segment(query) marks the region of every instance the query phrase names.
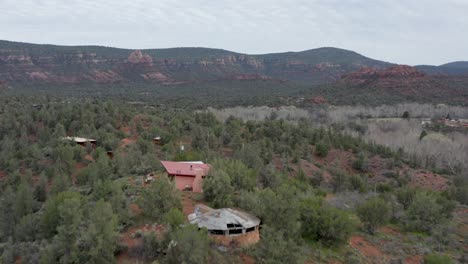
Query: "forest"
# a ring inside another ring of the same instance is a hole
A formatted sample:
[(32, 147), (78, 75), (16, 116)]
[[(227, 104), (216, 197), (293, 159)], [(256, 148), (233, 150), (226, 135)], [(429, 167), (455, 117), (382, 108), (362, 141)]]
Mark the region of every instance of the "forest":
[[(429, 157), (427, 147), (408, 147), (420, 144), (422, 130), (417, 119), (408, 120), (408, 116), (419, 118), (418, 109), (429, 105), (405, 105), (392, 108), (339, 108), (301, 109), (293, 107), (271, 108), (200, 109), (199, 105), (181, 108), (180, 101), (130, 102), (114, 98), (102, 99), (66, 98), (46, 96), (4, 95), (0, 101), (0, 263), (314, 263), (362, 263), (383, 260), (387, 263), (407, 263), (414, 259), (429, 263), (466, 263), (468, 180), (466, 165), (466, 142), (458, 150), (461, 156), (438, 159), (453, 150), (449, 147)], [(217, 208), (239, 208), (261, 218), (260, 242), (248, 248), (219, 248), (205, 231), (187, 223), (187, 204), (202, 203)], [(201, 160), (213, 166), (203, 183), (203, 194), (191, 194), (177, 190), (172, 182), (164, 173), (160, 160), (188, 161)], [(63, 139), (66, 135), (97, 139), (97, 147), (88, 144), (82, 146)], [(416, 128), (416, 141), (397, 140), (399, 131)], [(466, 118), (467, 110), (463, 108), (447, 107), (455, 118)], [(409, 115), (387, 126), (374, 119), (401, 117), (406, 110)], [(433, 106), (433, 119), (445, 117), (447, 111)], [(151, 173), (158, 175), (153, 182), (145, 183), (140, 179)], [(466, 141), (466, 133), (447, 136), (454, 140)], [(154, 144), (153, 138), (161, 137), (161, 144)]]

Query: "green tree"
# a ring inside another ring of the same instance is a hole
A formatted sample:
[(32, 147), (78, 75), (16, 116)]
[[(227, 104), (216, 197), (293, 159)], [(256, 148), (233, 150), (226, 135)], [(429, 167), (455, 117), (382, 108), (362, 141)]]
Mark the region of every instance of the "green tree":
[(3, 253), (0, 259), (1, 261), (0, 263), (3, 264), (14, 264), (15, 262), (15, 253), (13, 240), (10, 236), (9, 238), (3, 249)]
[(186, 218), (182, 211), (176, 208), (172, 208), (170, 211), (165, 214), (164, 219), (164, 223), (168, 224), (171, 228), (171, 230), (177, 229), (178, 228), (182, 225), (184, 224)]
[(424, 264), (449, 264), (453, 263), (453, 262), (449, 256), (445, 255), (433, 254), (429, 254), (424, 257)]
[(384, 224), (389, 220), (390, 216), (391, 209), (387, 202), (382, 199), (378, 197), (375, 197), (368, 200), (359, 206), (356, 211), (359, 217), (364, 224), (367, 230), (370, 234), (374, 234), (376, 229)]
[(15, 222), (15, 218), (14, 209), (16, 201), (16, 196), (14, 192), (9, 185), (1, 195), (0, 193), (0, 241), (5, 241), (9, 237), (13, 235), (14, 226)]
[(148, 261), (152, 261), (154, 260), (162, 253), (163, 249), (163, 242), (158, 236), (155, 232), (145, 232), (143, 236), (143, 246), (142, 253), (144, 258)]
[(368, 158), (365, 153), (361, 152), (360, 152), (357, 157), (353, 164), (353, 168), (360, 171), (365, 172), (369, 171), (369, 162)]
[(402, 118), (407, 119), (409, 119), (410, 115), (408, 111), (404, 111), (403, 116), (402, 114)]
[(63, 192), (52, 198), (48, 199), (44, 206), (44, 211), (41, 218), (41, 226), (42, 232), (45, 238), (50, 238), (54, 236), (57, 232), (57, 228), (62, 222), (60, 214), (60, 209), (63, 205), (64, 201), (68, 199), (76, 200), (81, 198), (80, 194), (73, 192)]
[(260, 264), (261, 263), (281, 264), (286, 263), (302, 263), (304, 260), (304, 255), (302, 251), (302, 247), (297, 244), (296, 240), (290, 237), (284, 235), (284, 231), (280, 230), (276, 230), (270, 227), (266, 227), (262, 229), (262, 238), (258, 244), (254, 248), (253, 254)]
[(144, 189), (139, 200), (139, 204), (141, 208), (145, 208), (143, 209), (144, 214), (158, 221), (163, 220), (163, 216), (173, 208), (182, 209), (182, 206), (179, 194), (173, 183), (168, 177), (161, 177), (153, 181), (149, 187)]
[(342, 191), (345, 187), (346, 183), (346, 172), (340, 169), (334, 169), (330, 171), (332, 177), (331, 181), (332, 189), (333, 187), (333, 192), (338, 192)]
[(256, 185), (256, 174), (255, 170), (248, 168), (243, 162), (239, 160), (223, 159), (217, 159), (212, 162), (214, 170), (220, 170), (225, 172), (230, 177), (232, 185), (235, 190), (253, 190)]
[(43, 173), (41, 173), (39, 183), (34, 190), (34, 197), (37, 201), (41, 202), (45, 202), (47, 198), (47, 182), (48, 184), (47, 176)]
[(316, 144), (316, 148), (315, 151), (318, 156), (322, 157), (326, 157), (328, 154), (330, 147), (328, 143), (326, 141), (322, 140)]
[(234, 190), (231, 184), (231, 180), (229, 176), (223, 171), (217, 170), (210, 176), (204, 179), (203, 184), (203, 194), (206, 200), (212, 204), (213, 206), (217, 208), (230, 206), (232, 202), (232, 194)]
[(283, 173), (279, 172), (276, 171), (275, 166), (275, 165), (270, 163), (262, 168), (259, 173), (258, 178), (259, 187), (266, 188), (270, 188), (275, 189), (282, 185), (286, 177)]
[(429, 134), (425, 131), (427, 130), (423, 130), (420, 135), (419, 139), (421, 140)]
[(435, 196), (423, 191), (419, 191), (415, 196), (411, 204), (408, 208), (406, 214), (406, 225), (408, 229), (416, 231), (428, 232), (435, 226), (440, 223), (444, 219), (444, 215), (442, 213), (442, 207), (437, 201)]
[(414, 188), (407, 186), (406, 186), (396, 190), (395, 195), (396, 193), (397, 200), (403, 207), (406, 210), (412, 203), (417, 192), (418, 191)]
[(206, 229), (200, 229), (194, 225), (188, 225), (175, 230), (169, 234), (169, 243), (166, 251), (165, 262), (170, 264), (189, 263), (207, 263), (210, 250), (210, 242), (207, 233), (208, 233)]
[(57, 254), (58, 253), (60, 257), (60, 263), (77, 263), (79, 255), (78, 239), (80, 235), (80, 226), (82, 219), (83, 214), (81, 200), (77, 197), (72, 197), (74, 198), (65, 199), (58, 209), (60, 220), (60, 224), (57, 228), (57, 234), (54, 238), (55, 243), (59, 245)]
[(353, 223), (350, 219), (348, 214), (340, 210), (327, 205), (322, 204), (321, 200), (317, 198), (309, 199), (304, 200), (301, 204), (301, 234), (306, 239), (314, 241), (318, 241), (327, 246), (339, 245), (345, 243), (349, 238), (353, 229)]
[(24, 216), (28, 214), (32, 213), (33, 207), (33, 194), (31, 189), (29, 186), (29, 184), (24, 181), (22, 181), (22, 182), (18, 188), (16, 196), (15, 211), (15, 217), (18, 221)]
[(110, 263), (114, 262), (114, 252), (117, 246), (118, 228), (118, 223), (117, 216), (113, 213), (111, 204), (107, 203), (100, 199), (90, 210), (88, 227), (84, 232), (81, 239), (80, 238), (82, 244), (80, 248), (81, 253), (80, 260), (81, 263)]

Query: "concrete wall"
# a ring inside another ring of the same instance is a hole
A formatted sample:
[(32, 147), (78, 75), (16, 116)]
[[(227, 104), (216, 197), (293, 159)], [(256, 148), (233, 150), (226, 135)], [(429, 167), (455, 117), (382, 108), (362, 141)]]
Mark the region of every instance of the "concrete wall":
[(256, 243), (260, 240), (260, 236), (259, 231), (257, 226), (257, 230), (248, 233), (237, 235), (211, 235), (210, 233), (210, 237), (214, 240), (216, 244), (222, 245), (228, 247), (247, 247)]

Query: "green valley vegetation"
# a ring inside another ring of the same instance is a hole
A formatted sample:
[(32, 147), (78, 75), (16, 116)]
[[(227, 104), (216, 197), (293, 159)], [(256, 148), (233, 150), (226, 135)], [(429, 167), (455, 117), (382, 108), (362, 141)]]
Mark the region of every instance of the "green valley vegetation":
[[(301, 263), (305, 261), (350, 261), (360, 257), (349, 243), (357, 235), (379, 240), (380, 229), (390, 224), (405, 236), (411, 237), (415, 233), (424, 238), (417, 245), (428, 251), (448, 252), (450, 259), (462, 259), (460, 243), (444, 240), (442, 234), (456, 235), (450, 228), (457, 204), (454, 200), (466, 201), (462, 187), (449, 185), (445, 191), (414, 188), (404, 178), (417, 173), (422, 163), (406, 152), (366, 141), (334, 127), (316, 126), (313, 120), (305, 118), (295, 121), (270, 115), (263, 121), (246, 121), (232, 116), (222, 121), (212, 113), (181, 108), (176, 105), (140, 104), (111, 100), (45, 98), (39, 97), (1, 97), (0, 102), (0, 251), (2, 264), (14, 263), (19, 259), (24, 263), (115, 263), (118, 258), (141, 263), (235, 263), (248, 256), (260, 263)], [(262, 220), (261, 241), (247, 249), (219, 249), (210, 238), (206, 230), (187, 224), (185, 213), (195, 201), (217, 207), (241, 208)], [(204, 193), (197, 195), (177, 190), (173, 182), (164, 175), (160, 160), (203, 160), (213, 166), (203, 183)], [(81, 146), (63, 137), (76, 136), (97, 140), (96, 147), (89, 142)], [(436, 261), (442, 257), (427, 255), (427, 261)], [(395, 261), (405, 257), (388, 252)], [(158, 135), (162, 142), (156, 145), (152, 140)], [(409, 238), (405, 246), (415, 250)], [(146, 175), (153, 175), (151, 181), (145, 182)], [(462, 182), (456, 175), (445, 175)]]

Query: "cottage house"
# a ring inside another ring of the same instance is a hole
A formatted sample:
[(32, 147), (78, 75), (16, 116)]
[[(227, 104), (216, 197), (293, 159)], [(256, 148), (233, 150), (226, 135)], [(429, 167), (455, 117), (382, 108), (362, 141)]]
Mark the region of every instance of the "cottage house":
[(176, 187), (180, 190), (190, 191), (197, 192), (202, 192), (202, 180), (208, 173), (211, 166), (200, 161), (189, 161), (181, 162), (165, 161), (161, 161), (169, 177), (175, 181)]

